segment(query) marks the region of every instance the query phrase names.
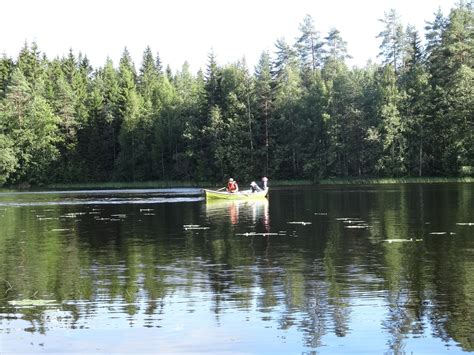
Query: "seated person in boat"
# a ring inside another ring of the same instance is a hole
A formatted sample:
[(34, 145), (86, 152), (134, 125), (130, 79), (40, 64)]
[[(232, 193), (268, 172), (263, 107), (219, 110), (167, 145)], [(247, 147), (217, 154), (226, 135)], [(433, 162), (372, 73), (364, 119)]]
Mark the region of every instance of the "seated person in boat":
[(268, 178), (266, 177), (262, 177), (262, 180), (263, 190), (265, 190), (269, 187), (267, 185), (268, 181)]
[(251, 189), (252, 194), (253, 193), (262, 191), (262, 189), (257, 185), (255, 181), (252, 181), (250, 185)]
[(238, 192), (239, 189), (238, 186), (237, 182), (232, 178), (231, 177), (228, 181), (227, 188), (227, 192), (234, 193)]

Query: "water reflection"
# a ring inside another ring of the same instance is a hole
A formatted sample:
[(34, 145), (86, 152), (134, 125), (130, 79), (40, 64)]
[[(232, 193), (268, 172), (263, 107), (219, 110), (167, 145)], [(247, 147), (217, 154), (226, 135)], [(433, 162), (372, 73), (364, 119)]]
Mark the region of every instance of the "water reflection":
[[(34, 350), (68, 349), (67, 331), (82, 329), (78, 337), (110, 351), (111, 340), (98, 340), (91, 335), (97, 330), (114, 332), (114, 339), (135, 337), (136, 343), (171, 344), (170, 352), (187, 352), (187, 339), (204, 339), (204, 345), (191, 348), (196, 352), (213, 352), (211, 334), (218, 334), (223, 339), (222, 352), (226, 351), (226, 345), (247, 353), (299, 353), (316, 349), (334, 353), (357, 351), (367, 353), (419, 352), (429, 348), (437, 353), (474, 350), (473, 300), (474, 280), (472, 212), (473, 187), (459, 186), (435, 190), (421, 186), (390, 188), (287, 190), (273, 190), (270, 201), (188, 201), (166, 204), (106, 204), (15, 206), (0, 206), (0, 336), (6, 351), (30, 352), (37, 334), (44, 334), (43, 345)], [(138, 336), (133, 330), (138, 328), (151, 331)], [(419, 242), (386, 242), (384, 241), (423, 239)], [(309, 221), (307, 225), (287, 224), (291, 221)], [(429, 234), (443, 231), (456, 234)], [(84, 347), (82, 352), (96, 349)], [(365, 228), (347, 228), (356, 225)]]
[(236, 225), (240, 223), (248, 224), (252, 225), (261, 224), (266, 232), (270, 232), (269, 202), (266, 198), (261, 200), (253, 200), (249, 201), (241, 200), (209, 200), (205, 201), (205, 209), (207, 218), (212, 221), (221, 221), (228, 218), (232, 225)]

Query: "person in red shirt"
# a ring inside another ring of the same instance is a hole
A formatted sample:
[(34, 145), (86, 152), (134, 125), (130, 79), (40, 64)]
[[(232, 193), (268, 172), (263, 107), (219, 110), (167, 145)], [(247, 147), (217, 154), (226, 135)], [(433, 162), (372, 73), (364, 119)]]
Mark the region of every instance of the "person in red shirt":
[(228, 181), (227, 188), (227, 192), (233, 193), (238, 192), (238, 185), (236, 181), (235, 182), (233, 178), (230, 178)]

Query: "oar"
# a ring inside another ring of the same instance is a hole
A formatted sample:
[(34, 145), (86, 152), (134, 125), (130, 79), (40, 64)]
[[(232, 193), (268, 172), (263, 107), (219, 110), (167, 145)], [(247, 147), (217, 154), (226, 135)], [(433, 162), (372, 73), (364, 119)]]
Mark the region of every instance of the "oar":
[(226, 187), (224, 187), (219, 189), (216, 191), (220, 191), (226, 189)]

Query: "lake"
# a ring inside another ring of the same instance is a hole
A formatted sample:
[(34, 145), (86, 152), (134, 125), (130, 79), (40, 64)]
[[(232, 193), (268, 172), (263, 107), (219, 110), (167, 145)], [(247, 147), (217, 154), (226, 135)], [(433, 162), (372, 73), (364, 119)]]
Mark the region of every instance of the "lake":
[(199, 189), (113, 190), (97, 191), (0, 192), (0, 353), (116, 353), (205, 354), (380, 354), (385, 353), (454, 354), (474, 351), (474, 184), (412, 184), (271, 188), (268, 200), (247, 202), (231, 201), (205, 202)]

